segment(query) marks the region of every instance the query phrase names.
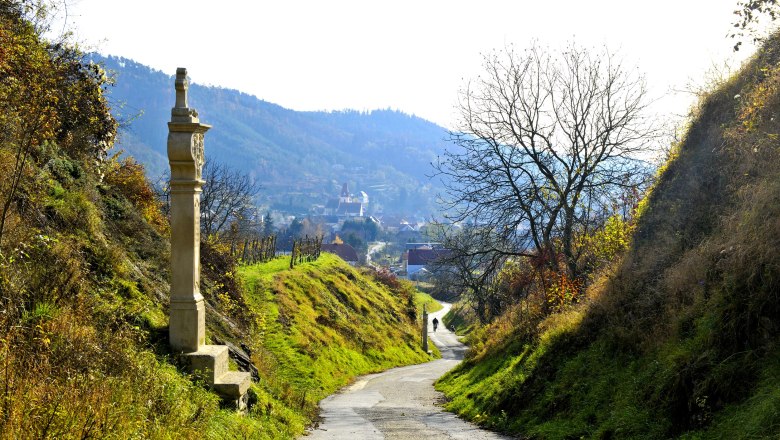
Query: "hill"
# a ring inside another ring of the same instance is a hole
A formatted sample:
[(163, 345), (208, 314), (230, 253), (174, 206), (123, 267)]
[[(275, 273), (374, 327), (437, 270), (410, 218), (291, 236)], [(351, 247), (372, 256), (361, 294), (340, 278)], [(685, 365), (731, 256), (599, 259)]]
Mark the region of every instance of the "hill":
[(260, 426), (254, 435), (278, 438), (300, 435), (305, 427), (317, 418), (319, 401), (347, 384), (357, 376), (380, 371), (397, 366), (423, 362), (431, 358), (421, 350), (416, 324), (419, 303), (431, 297), (417, 298), (411, 285), (379, 276), (371, 270), (359, 270), (351, 267), (335, 255), (325, 253), (316, 261), (289, 268), (289, 258), (279, 258), (270, 262), (238, 268), (238, 276), (242, 281), (246, 303), (255, 325), (238, 340), (250, 348), (253, 364), (259, 369), (260, 385), (255, 387), (256, 397), (253, 415), (263, 418), (272, 415), (270, 423)]
[(560, 313), (554, 314), (532, 329), (523, 328), (523, 310), (517, 309), (472, 335), (475, 346), (470, 358), (436, 385), (452, 399), (446, 407), (487, 426), (533, 438), (776, 438), (780, 429), (780, 294), (780, 149), (777, 141), (780, 130), (780, 36), (774, 35), (738, 74), (724, 81), (702, 99), (681, 142), (675, 146), (654, 187), (641, 204), (629, 250), (588, 289), (586, 299)]
[(207, 342), (233, 345), (236, 365), (255, 372), (258, 380), (249, 391), (253, 405), (246, 417), (220, 407), (219, 397), (189, 375), (178, 354), (169, 352), (168, 333), (170, 234), (168, 221), (138, 162), (109, 156), (117, 128), (104, 95), (105, 74), (66, 44), (46, 43), (27, 15), (38, 3), (6, 2), (0, 5), (0, 170), (5, 177), (0, 184), (0, 439), (55, 438), (270, 438), (293, 438), (315, 417), (317, 401), (357, 375), (429, 358), (417, 346), (416, 297), (411, 286), (369, 271), (356, 270), (331, 255), (289, 269), (285, 259), (238, 269), (227, 253), (210, 243), (201, 243), (201, 292), (206, 299)]
[[(261, 202), (293, 213), (306, 213), (313, 203), (322, 203), (339, 194), (342, 184), (347, 181), (353, 190), (366, 191), (371, 198), (370, 210), (383, 209), (388, 212), (429, 214), (436, 211), (434, 197), (438, 189), (436, 181), (428, 177), (432, 172), (431, 164), (447, 145), (445, 129), (422, 119), (393, 110), (321, 112), (300, 112), (287, 109), (235, 90), (195, 85), (190, 88), (191, 103), (200, 113), (201, 120), (214, 126), (207, 136), (207, 154), (212, 159), (248, 173), (264, 185)], [(120, 131), (118, 146), (144, 164), (153, 176), (162, 174), (167, 168), (166, 150), (167, 123), (173, 102), (172, 77), (128, 59), (113, 56), (103, 57), (93, 54), (90, 58), (100, 63), (114, 76), (115, 82), (108, 92), (113, 114), (127, 122)]]

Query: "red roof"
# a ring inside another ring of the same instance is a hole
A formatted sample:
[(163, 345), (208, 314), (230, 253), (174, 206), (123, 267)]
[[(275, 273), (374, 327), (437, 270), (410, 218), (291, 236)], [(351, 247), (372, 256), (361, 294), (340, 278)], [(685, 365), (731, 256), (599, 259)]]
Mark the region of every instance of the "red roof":
[(450, 251), (442, 249), (410, 249), (408, 252), (408, 265), (427, 265), (442, 257), (446, 256), (446, 254)]
[(344, 260), (348, 262), (357, 262), (358, 260), (357, 252), (355, 250), (351, 245), (345, 243), (343, 244), (322, 244), (321, 251), (329, 252), (335, 254)]

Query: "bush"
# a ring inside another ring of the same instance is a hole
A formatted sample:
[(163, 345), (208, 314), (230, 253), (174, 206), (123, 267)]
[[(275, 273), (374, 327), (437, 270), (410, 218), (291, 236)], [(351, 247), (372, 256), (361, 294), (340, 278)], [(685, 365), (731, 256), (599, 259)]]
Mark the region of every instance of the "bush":
[(162, 213), (162, 204), (146, 177), (144, 167), (129, 156), (119, 161), (119, 154), (112, 157), (108, 162), (105, 173), (105, 182), (118, 190), (120, 194), (132, 202), (134, 207), (140, 212), (145, 221), (151, 225), (161, 234), (167, 234), (170, 228), (168, 220)]

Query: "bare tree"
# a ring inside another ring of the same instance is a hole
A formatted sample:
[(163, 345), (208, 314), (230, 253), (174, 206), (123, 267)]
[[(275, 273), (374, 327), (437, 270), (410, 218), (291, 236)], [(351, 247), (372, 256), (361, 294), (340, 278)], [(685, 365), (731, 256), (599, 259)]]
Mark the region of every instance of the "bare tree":
[(445, 292), (457, 292), (467, 303), (472, 305), (475, 313), (481, 323), (486, 324), (503, 311), (504, 306), (496, 294), (494, 279), (500, 271), (507, 257), (501, 253), (490, 249), (496, 246), (486, 246), (486, 240), (491, 238), (489, 234), (484, 234), (480, 227), (468, 225), (462, 229), (455, 229), (447, 231), (443, 239), (443, 244), (447, 251), (442, 253), (430, 266), (436, 278), (437, 288)]
[(237, 170), (232, 169), (223, 164), (207, 161), (203, 168), (202, 175), (204, 180), (203, 191), (201, 197), (201, 231), (204, 236), (208, 236), (226, 231), (233, 221), (241, 221), (251, 212), (255, 203), (254, 199), (260, 189), (259, 184), (251, 179), (248, 175)]
[(516, 256), (549, 255), (550, 264), (576, 278), (579, 254), (574, 241), (576, 234), (587, 234), (595, 225), (595, 217), (616, 193), (641, 184), (647, 177), (647, 166), (642, 159), (658, 134), (646, 114), (648, 99), (643, 77), (626, 68), (605, 49), (594, 54), (571, 43), (566, 50), (554, 55), (536, 46), (519, 53), (511, 48), (484, 55), (484, 74), (468, 84), (461, 93), (459, 130), (450, 134), (458, 148), (444, 153), (435, 166), (447, 189), (442, 197), (449, 220), (457, 222), (469, 221), (479, 226), (484, 242), (474, 252)]

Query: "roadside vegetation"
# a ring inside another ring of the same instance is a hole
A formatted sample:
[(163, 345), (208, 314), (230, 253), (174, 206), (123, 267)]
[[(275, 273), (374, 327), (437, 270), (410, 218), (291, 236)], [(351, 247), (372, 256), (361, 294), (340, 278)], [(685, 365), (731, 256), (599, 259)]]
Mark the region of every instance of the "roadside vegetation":
[(244, 284), (248, 306), (255, 320), (254, 332), (244, 342), (252, 346), (253, 360), (264, 382), (270, 385), (268, 395), (293, 396), (288, 401), (300, 405), (293, 410), (299, 411), (296, 433), (317, 416), (318, 401), (336, 391), (357, 376), (381, 371), (392, 367), (424, 362), (431, 358), (421, 350), (419, 339), (419, 313), (423, 302), (432, 302), (431, 297), (414, 291), (411, 284), (390, 278), (377, 277), (373, 269), (354, 269), (333, 254), (323, 253), (317, 261), (300, 265), (291, 270), (287, 258), (278, 258), (272, 262), (238, 268), (238, 275)]
[(471, 349), (465, 362), (438, 382), (437, 387), (449, 396), (448, 408), (484, 426), (533, 438), (775, 438), (780, 430), (780, 394), (777, 387), (780, 368), (780, 340), (778, 282), (780, 278), (780, 184), (780, 151), (777, 140), (780, 124), (776, 110), (780, 104), (780, 34), (767, 38), (762, 49), (735, 75), (720, 82), (703, 95), (680, 142), (672, 146), (669, 158), (659, 171), (652, 188), (620, 226), (607, 224), (582, 238), (600, 264), (578, 281), (546, 273), (535, 256), (503, 265), (483, 296), (498, 303), (497, 312), (479, 316), (490, 304), (479, 310), (471, 296), (444, 321), (467, 331)]

